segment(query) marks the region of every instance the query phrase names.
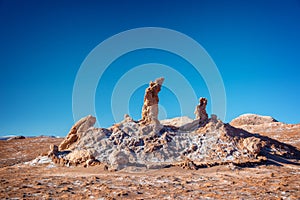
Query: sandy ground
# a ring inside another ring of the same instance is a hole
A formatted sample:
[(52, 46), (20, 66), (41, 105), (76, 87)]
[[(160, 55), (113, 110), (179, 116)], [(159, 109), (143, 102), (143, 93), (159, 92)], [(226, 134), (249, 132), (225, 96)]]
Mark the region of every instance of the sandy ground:
[(49, 148), (49, 144), (59, 144), (62, 139), (50, 138), (28, 138), (28, 139), (5, 141), (0, 141), (0, 199), (68, 199), (72, 198), (77, 199), (300, 199), (300, 164), (299, 160), (282, 161), (279, 159), (275, 159), (264, 164), (246, 168), (242, 168), (230, 165), (199, 169), (200, 170), (190, 170), (174, 167), (155, 170), (151, 170), (140, 168), (129, 168), (116, 172), (108, 172), (103, 165), (88, 168), (80, 167), (62, 167), (51, 164), (32, 165), (28, 162), (39, 155), (45, 155)]
[(51, 144), (58, 144), (64, 139), (62, 138), (40, 137), (36, 137), (32, 138), (20, 139), (15, 139), (7, 141), (3, 140), (0, 140), (0, 167), (3, 167), (13, 165), (27, 161), (28, 161), (32, 160), (38, 156), (42, 155), (46, 155), (49, 150), (50, 143)]

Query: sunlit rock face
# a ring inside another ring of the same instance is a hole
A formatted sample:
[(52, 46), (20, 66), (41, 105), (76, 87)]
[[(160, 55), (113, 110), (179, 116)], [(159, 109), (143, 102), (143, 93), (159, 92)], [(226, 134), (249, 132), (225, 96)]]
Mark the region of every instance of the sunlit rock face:
[(145, 125), (151, 124), (152, 123), (156, 125), (159, 125), (160, 123), (158, 119), (158, 106), (159, 100), (158, 93), (160, 92), (162, 84), (163, 84), (164, 80), (164, 78), (159, 78), (152, 82), (152, 80), (149, 84), (149, 86), (145, 91), (144, 101), (142, 109), (142, 118), (140, 122)]
[(95, 124), (96, 120), (96, 118), (90, 115), (81, 119), (74, 125), (73, 126), (64, 140), (59, 146), (59, 150), (61, 150), (70, 149), (76, 145), (76, 144), (80, 139), (83, 133), (87, 131), (87, 130)]
[(200, 121), (200, 123), (206, 122), (208, 119), (208, 115), (206, 111), (207, 101), (207, 99), (202, 97), (199, 100), (199, 105), (197, 105), (195, 110), (194, 112), (196, 119), (199, 119)]
[(259, 125), (266, 124), (274, 122), (278, 122), (275, 119), (269, 116), (263, 116), (255, 114), (244, 114), (234, 119), (229, 123), (234, 126), (252, 125)]
[[(92, 116), (88, 116), (80, 120), (73, 126), (68, 134), (58, 148), (53, 145), (50, 149), (49, 156), (57, 163), (68, 165), (90, 165), (105, 164), (109, 168), (113, 170), (119, 170), (128, 167), (160, 168), (168, 166), (178, 165), (187, 168), (196, 169), (200, 167), (227, 164), (231, 163), (239, 165), (250, 163), (257, 163), (265, 161), (270, 152), (276, 155), (294, 157), (297, 152), (290, 146), (271, 139), (222, 122), (213, 113), (209, 119), (206, 111), (207, 99), (201, 97), (195, 111), (196, 119), (193, 120), (187, 117), (179, 117), (172, 119), (158, 121), (158, 95), (165, 78), (159, 78), (150, 83), (145, 92), (144, 103), (142, 110), (142, 119), (137, 121), (133, 120), (129, 115), (124, 114), (124, 120), (108, 128), (94, 128), (96, 118)], [(254, 124), (260, 124), (265, 121), (272, 121), (272, 119), (266, 118), (257, 118)], [(252, 117), (244, 119), (235, 122), (244, 123), (252, 123)]]

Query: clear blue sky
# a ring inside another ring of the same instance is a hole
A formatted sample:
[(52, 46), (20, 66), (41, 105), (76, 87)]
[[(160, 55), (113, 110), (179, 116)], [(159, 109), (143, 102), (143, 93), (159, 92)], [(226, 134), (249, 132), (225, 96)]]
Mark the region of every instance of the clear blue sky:
[[(300, 123), (300, 86), (299, 82), (300, 68), (300, 2), (295, 0), (270, 0), (246, 1), (232, 0), (216, 1), (212, 0), (202, 1), (156, 1), (64, 1), (58, 0), (30, 1), (0, 0), (0, 104), (0, 135), (66, 135), (73, 124), (72, 105), (72, 90), (77, 71), (90, 51), (110, 36), (129, 29), (148, 26), (169, 28), (179, 31), (193, 38), (205, 48), (216, 64), (222, 76), (225, 86), (227, 98), (227, 122), (243, 113), (255, 113), (272, 116), (278, 120), (288, 123)], [(166, 52), (145, 50), (118, 59), (106, 72), (106, 76), (100, 80), (96, 95), (96, 106), (98, 118), (104, 126), (109, 126), (114, 122), (109, 111), (111, 90), (120, 76), (134, 64), (153, 62), (182, 66), (179, 70), (183, 74), (188, 76), (191, 72), (190, 67), (181, 60)], [(180, 114), (176, 98), (172, 91), (164, 88), (160, 94), (161, 104), (165, 107), (168, 117), (174, 117)], [(139, 119), (144, 90), (146, 86), (141, 86), (132, 96), (130, 102), (130, 113), (135, 119)], [(203, 96), (210, 97), (205, 84), (199, 75), (198, 81), (192, 80), (198, 97)], [(191, 102), (191, 114), (194, 108), (197, 102)], [(118, 70), (114, 65), (124, 66), (124, 70)]]

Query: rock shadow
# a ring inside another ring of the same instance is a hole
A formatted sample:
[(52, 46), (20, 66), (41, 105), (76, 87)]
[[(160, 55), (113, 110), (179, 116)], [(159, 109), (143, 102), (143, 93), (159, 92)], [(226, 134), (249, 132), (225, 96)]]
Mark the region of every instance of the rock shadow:
[(283, 164), (288, 164), (300, 166), (300, 150), (295, 147), (289, 144), (284, 143), (274, 139), (267, 136), (264, 136), (256, 133), (252, 133), (240, 128), (237, 128), (228, 124), (226, 124), (226, 128), (231, 131), (227, 131), (233, 137), (237, 136), (243, 138), (254, 137), (260, 139), (264, 145), (263, 145), (259, 154), (259, 155), (264, 156), (268, 159), (267, 160), (266, 164), (270, 165), (283, 166)]

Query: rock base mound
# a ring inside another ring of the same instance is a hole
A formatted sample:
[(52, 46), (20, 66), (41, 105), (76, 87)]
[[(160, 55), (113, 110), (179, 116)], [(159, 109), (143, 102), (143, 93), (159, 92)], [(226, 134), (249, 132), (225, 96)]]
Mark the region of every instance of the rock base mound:
[(54, 145), (50, 147), (49, 157), (56, 163), (64, 165), (81, 165), (90, 166), (100, 164), (106, 164), (108, 169), (119, 170), (130, 166), (152, 168), (160, 168), (174, 165), (178, 165), (186, 168), (195, 169), (203, 167), (226, 164), (230, 163), (241, 166), (265, 162), (270, 154), (275, 155), (284, 156), (291, 158), (299, 156), (299, 151), (295, 148), (291, 146), (258, 134), (253, 134), (243, 129), (237, 128), (231, 125), (238, 124), (259, 124), (275, 120), (271, 118), (253, 116), (248, 115), (234, 121), (230, 124), (225, 124), (214, 115), (209, 118), (206, 112), (207, 99), (200, 98), (200, 102), (195, 111), (196, 117), (195, 121), (185, 117), (171, 120), (158, 121), (158, 93), (161, 89), (164, 78), (159, 78), (155, 82), (151, 82), (145, 92), (144, 104), (142, 112), (142, 119), (138, 121), (134, 121), (129, 115), (125, 115), (123, 121), (108, 128), (96, 128), (92, 126), (96, 123), (96, 118), (92, 116), (88, 116), (78, 121), (71, 129), (69, 133), (58, 147)]
[[(270, 153), (282, 156), (295, 157), (295, 149), (289, 146), (274, 140), (236, 128), (219, 120), (209, 119), (205, 125), (199, 126), (199, 119), (180, 126), (169, 125), (165, 125), (157, 132), (155, 124), (144, 125), (127, 117), (123, 121), (107, 129), (91, 127), (81, 133), (80, 138), (69, 145), (68, 149), (61, 150), (53, 145), (48, 155), (57, 163), (69, 166), (72, 165), (81, 165), (90, 166), (104, 163), (111, 169), (119, 170), (130, 166), (152, 168), (160, 168), (168, 166), (177, 165), (181, 166), (185, 168), (196, 169), (200, 167), (204, 167), (231, 163), (242, 166), (250, 164), (263, 162), (267, 160), (266, 153)], [(80, 120), (87, 122), (93, 118), (89, 116)], [(68, 135), (62, 143), (63, 144), (70, 140)], [(74, 132), (69, 133), (74, 135)]]

